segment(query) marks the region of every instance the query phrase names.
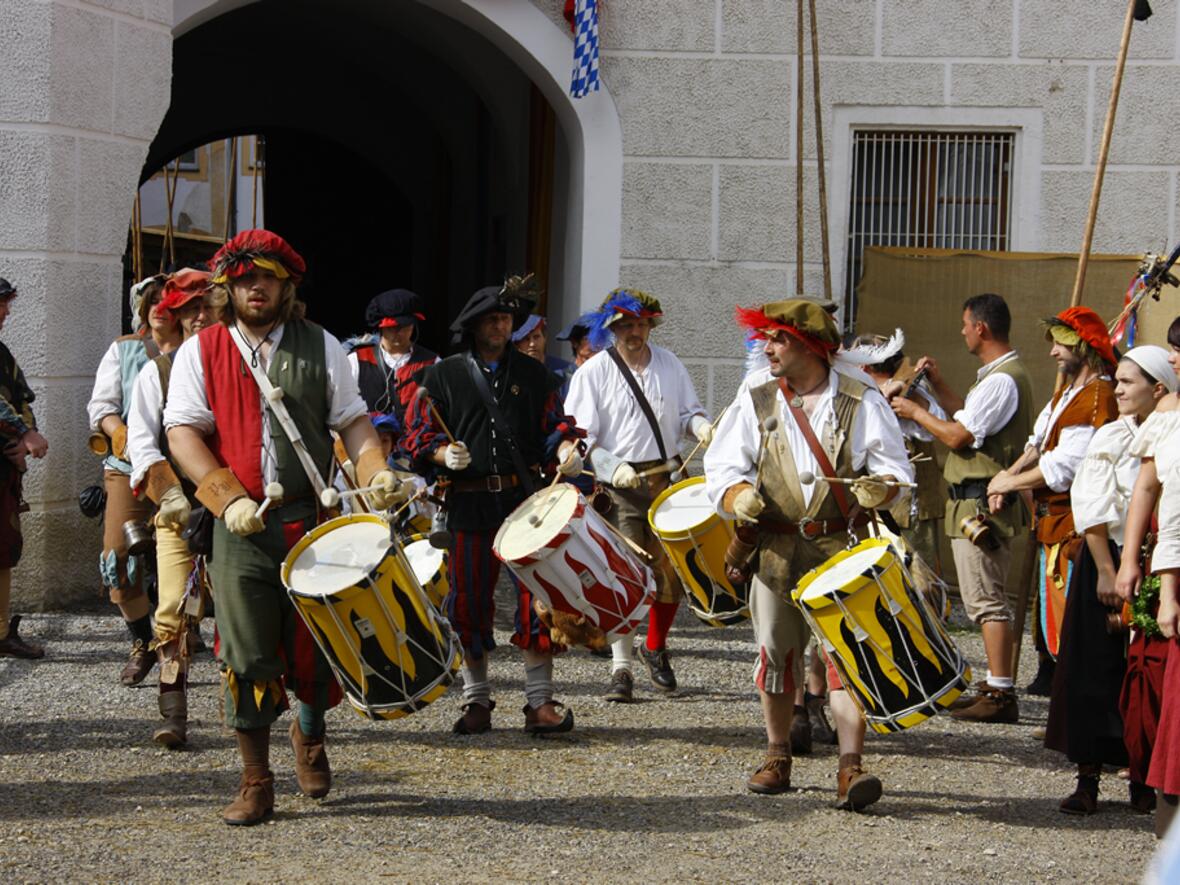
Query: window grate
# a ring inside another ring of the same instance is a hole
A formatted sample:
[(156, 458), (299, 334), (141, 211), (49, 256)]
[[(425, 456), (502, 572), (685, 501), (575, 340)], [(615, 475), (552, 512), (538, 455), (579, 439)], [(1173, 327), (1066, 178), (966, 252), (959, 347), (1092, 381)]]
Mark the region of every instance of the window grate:
[(1006, 251), (1010, 249), (1011, 193), (1014, 134), (1001, 132), (973, 132), (864, 130), (853, 132), (852, 166), (845, 287), (849, 321), (856, 315), (855, 287), (860, 278), (864, 248), (871, 245)]

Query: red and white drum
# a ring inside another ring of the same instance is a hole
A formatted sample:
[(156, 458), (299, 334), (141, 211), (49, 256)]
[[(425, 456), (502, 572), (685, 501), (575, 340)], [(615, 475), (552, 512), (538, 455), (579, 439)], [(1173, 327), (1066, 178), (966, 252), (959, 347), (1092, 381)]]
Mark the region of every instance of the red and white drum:
[(532, 495), (507, 517), (493, 541), (493, 551), (523, 585), (552, 609), (576, 616), (582, 615), (606, 634), (608, 642), (631, 633), (645, 619), (655, 594), (654, 574), (609, 527), (573, 484), (561, 483)]

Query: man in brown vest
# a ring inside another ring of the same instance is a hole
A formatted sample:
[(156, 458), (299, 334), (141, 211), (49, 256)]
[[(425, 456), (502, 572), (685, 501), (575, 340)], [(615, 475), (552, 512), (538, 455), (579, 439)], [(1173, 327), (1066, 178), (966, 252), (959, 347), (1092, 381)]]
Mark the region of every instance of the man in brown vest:
[[(886, 506), (897, 494), (885, 481), (894, 478), (909, 482), (913, 477), (897, 422), (870, 378), (838, 357), (840, 334), (830, 315), (814, 302), (798, 299), (766, 304), (760, 309), (738, 311), (738, 322), (763, 341), (769, 367), (750, 373), (721, 421), (704, 461), (709, 499), (722, 515), (757, 524), (758, 535), (750, 593), (750, 609), (758, 650), (753, 676), (760, 695), (768, 741), (767, 758), (747, 783), (750, 791), (779, 794), (790, 787), (791, 751), (790, 738), (796, 687), (803, 683), (803, 656), (810, 633), (790, 593), (803, 575), (846, 547), (850, 534), (862, 535), (871, 509)], [(829, 666), (830, 703), (839, 737), (838, 806), (852, 810), (861, 810), (881, 797), (882, 782), (861, 768), (865, 726), (858, 707)], [(852, 485), (801, 482), (803, 473), (854, 479)], [(862, 510), (851, 507), (845, 489), (849, 489)]]
[(1036, 507), (1034, 531), (1039, 550), (1036, 603), (1036, 643), (1041, 662), (1031, 693), (1048, 694), (1057, 653), (1072, 562), (1082, 542), (1074, 528), (1069, 490), (1077, 469), (1096, 430), (1118, 416), (1112, 379), (1118, 360), (1104, 322), (1092, 309), (1074, 306), (1044, 321), (1046, 338), (1065, 382), (1040, 413), (1022, 455), (1006, 470), (1000, 472), (989, 484), (988, 495), (993, 504), (1005, 495), (1026, 490), (1032, 491)]
[[(1027, 525), (1023, 507), (1013, 496), (989, 514), (987, 500), (988, 482), (1019, 455), (1031, 428), (1032, 396), (1030, 378), (1008, 340), (1011, 319), (1007, 305), (999, 295), (986, 293), (971, 297), (964, 303), (962, 335), (968, 350), (982, 363), (975, 382), (962, 399), (945, 382), (934, 359), (925, 356), (916, 366), (925, 369), (937, 400), (951, 417), (945, 421), (912, 400), (896, 397), (891, 402), (895, 413), (918, 424), (950, 448), (943, 473), (949, 487), (944, 528), (950, 538), (960, 591), (968, 616), (981, 627), (988, 664), (988, 676), (976, 685), (978, 692), (953, 705), (955, 717), (988, 722), (1016, 722), (1019, 715), (1012, 670), (1014, 640), (1013, 613), (1005, 592), (1011, 557), (1011, 539)], [(986, 531), (974, 532), (971, 526), (986, 527)]]

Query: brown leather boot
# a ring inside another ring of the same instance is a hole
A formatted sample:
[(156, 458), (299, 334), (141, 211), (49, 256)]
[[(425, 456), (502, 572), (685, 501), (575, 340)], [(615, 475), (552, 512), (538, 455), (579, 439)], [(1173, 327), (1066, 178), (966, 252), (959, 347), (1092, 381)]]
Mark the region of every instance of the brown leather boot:
[(838, 776), (838, 788), (837, 807), (855, 812), (860, 811), (879, 800), (883, 792), (882, 784), (879, 778), (864, 771), (859, 754), (841, 754)]
[(291, 722), (290, 737), (295, 757), (295, 773), (300, 790), (308, 797), (318, 799), (327, 795), (331, 787), (331, 771), (324, 747), (324, 735), (312, 738), (305, 736), (299, 726), (298, 717)]
[(813, 748), (813, 740), (812, 725), (806, 705), (795, 705), (793, 718), (790, 730), (790, 739), (792, 755), (807, 755), (811, 753)]
[(536, 708), (532, 708), (527, 702), (522, 711), (525, 715), (524, 732), (537, 735), (572, 732), (574, 725), (574, 715), (571, 710), (566, 709), (563, 717), (557, 712), (558, 708), (564, 708), (563, 704), (553, 701), (548, 701)]
[(453, 724), (453, 733), (463, 735), (470, 735), (486, 733), (491, 730), (491, 711), (495, 709), (495, 700), (490, 700), (486, 706), (476, 702), (470, 702), (462, 705), (462, 716)]
[(24, 640), (19, 634), (19, 626), (22, 616), (14, 615), (9, 622), (7, 636), (0, 640), (0, 657), (7, 656), (28, 659), (39, 659), (44, 657), (44, 651), (42, 647)]
[(138, 638), (134, 644), (129, 656), (128, 660), (120, 674), (120, 681), (125, 686), (132, 687), (141, 683), (151, 671), (156, 662), (156, 654), (149, 650), (148, 643)]
[(747, 786), (750, 791), (762, 794), (777, 794), (785, 792), (790, 789), (790, 777), (792, 760), (790, 744), (768, 744), (766, 757), (761, 765), (748, 780)]
[(970, 690), (963, 692), (945, 708), (952, 711), (966, 708), (972, 706), (979, 698), (980, 694), (989, 687), (986, 678), (976, 682), (971, 685)]
[(171, 749), (178, 749), (186, 744), (187, 707), (187, 696), (183, 690), (175, 690), (159, 694), (159, 709), (164, 721), (153, 734), (153, 740)]
[(266, 820), (273, 815), (274, 795), (273, 775), (268, 766), (270, 728), (266, 727), (249, 730), (235, 730), (243, 766), (238, 795), (222, 812), (223, 821), (230, 826), (251, 826)]
[(975, 702), (968, 706), (952, 711), (951, 715), (955, 720), (983, 723), (1016, 723), (1019, 719), (1019, 709), (1015, 691), (1008, 689), (1002, 689), (986, 686), (979, 693)]

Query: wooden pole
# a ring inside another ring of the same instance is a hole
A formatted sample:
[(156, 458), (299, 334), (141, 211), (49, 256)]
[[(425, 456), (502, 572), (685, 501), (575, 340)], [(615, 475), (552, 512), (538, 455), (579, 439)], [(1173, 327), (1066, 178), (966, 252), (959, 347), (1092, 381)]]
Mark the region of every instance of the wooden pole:
[(825, 299), (831, 302), (832, 294), (825, 162), (823, 135), (820, 68), (816, 7), (816, 0), (809, 0), (811, 49), (812, 57), (814, 112), (814, 123), (816, 142), (821, 242), (824, 294)]
[(236, 214), (236, 196), (237, 190), (236, 186), (237, 170), (237, 136), (229, 139), (230, 153), (229, 174), (228, 178), (224, 234), (226, 243), (232, 236), (230, 224)]
[(803, 199), (803, 110), (804, 88), (804, 0), (797, 0), (797, 66), (796, 113), (795, 117), (796, 129), (796, 266), (796, 280), (795, 291), (798, 296), (804, 293), (804, 242), (803, 238), (804, 222)]
[(259, 140), (260, 136), (255, 135), (253, 143), (252, 186), (251, 221), (251, 227), (257, 229), (258, 178), (259, 154)]
[(1093, 235), (1116, 113), (1134, 19), (1136, 0), (1128, 0), (1127, 8), (1100, 148), (1084, 234), (1070, 306), (1079, 306), (1081, 298), (1092, 242)]

